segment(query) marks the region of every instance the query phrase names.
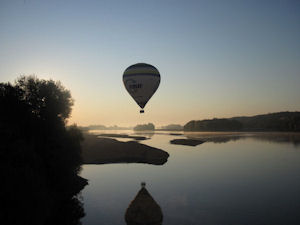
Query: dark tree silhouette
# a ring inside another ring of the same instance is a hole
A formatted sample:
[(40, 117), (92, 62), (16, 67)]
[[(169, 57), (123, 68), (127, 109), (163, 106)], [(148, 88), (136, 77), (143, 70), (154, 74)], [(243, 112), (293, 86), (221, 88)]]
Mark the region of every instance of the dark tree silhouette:
[(133, 129), (136, 131), (140, 131), (153, 130), (151, 131), (155, 130), (155, 127), (153, 123), (149, 123), (147, 124), (140, 124), (136, 125)]
[(6, 83), (0, 83), (0, 166), (1, 176), (0, 197), (2, 204), (6, 206), (0, 212), (0, 224), (80, 224), (79, 220), (84, 214), (80, 201), (74, 198), (88, 182), (77, 175), (81, 167), (81, 148), (80, 143), (83, 139), (81, 132), (75, 125), (66, 128), (66, 121), (70, 115), (73, 103), (70, 92), (63, 87), (60, 82), (56, 82), (52, 80), (41, 80), (33, 76), (26, 77), (22, 76), (14, 84)]
[(23, 99), (28, 103), (31, 108), (32, 112), (37, 116), (43, 119), (60, 119), (63, 123), (69, 117), (73, 103), (70, 92), (64, 88), (60, 82), (56, 82), (52, 80), (41, 80), (37, 78), (32, 76), (28, 77), (23, 76), (17, 80), (15, 85), (18, 89), (22, 91), (23, 95)]
[(242, 123), (236, 120), (224, 119), (212, 119), (212, 120), (192, 121), (188, 122), (184, 127), (184, 130), (187, 131), (240, 131), (242, 128)]
[(184, 127), (184, 131), (270, 131), (293, 132), (300, 132), (300, 112), (278, 112), (276, 113), (272, 113), (247, 117), (235, 117), (227, 119), (198, 120), (198, 121), (193, 120), (188, 122)]

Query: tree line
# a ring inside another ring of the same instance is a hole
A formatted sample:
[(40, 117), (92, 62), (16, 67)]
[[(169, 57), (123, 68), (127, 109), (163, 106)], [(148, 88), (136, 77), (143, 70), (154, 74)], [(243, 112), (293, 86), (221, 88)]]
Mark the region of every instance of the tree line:
[(269, 131), (292, 132), (300, 132), (300, 112), (278, 112), (274, 113), (252, 116), (253, 117), (235, 117), (227, 119), (217, 119), (217, 118), (209, 120), (196, 120), (198, 121), (193, 120), (184, 125), (184, 130), (187, 131)]
[(155, 129), (155, 127), (153, 123), (149, 123), (147, 124), (140, 124), (136, 125), (133, 129), (136, 131), (154, 131)]
[(67, 127), (66, 124), (71, 112), (74, 101), (69, 90), (65, 89), (61, 83), (51, 80), (45, 80), (32, 76), (27, 77), (23, 76), (16, 80), (14, 84), (8, 83), (0, 83), (0, 143), (1, 189), (0, 193), (2, 204), (6, 206), (0, 212), (0, 224), (80, 224), (79, 219), (85, 215), (81, 203), (75, 196), (88, 182), (78, 175), (81, 168), (81, 143), (83, 137), (79, 129), (74, 125)]

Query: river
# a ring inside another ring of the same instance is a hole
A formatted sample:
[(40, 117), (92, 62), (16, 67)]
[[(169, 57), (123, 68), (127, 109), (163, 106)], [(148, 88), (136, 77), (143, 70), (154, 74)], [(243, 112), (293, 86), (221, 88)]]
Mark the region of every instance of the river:
[[(140, 189), (141, 182), (145, 182), (147, 189), (154, 199), (160, 205), (163, 215), (163, 225), (172, 225), (229, 224), (247, 224), (251, 225), (270, 224), (300, 224), (300, 134), (277, 134), (239, 134), (225, 133), (225, 138), (212, 139), (195, 147), (170, 144), (170, 140), (189, 137), (196, 138), (206, 137), (206, 133), (177, 133), (183, 136), (172, 135), (168, 132), (156, 132), (143, 134), (150, 139), (139, 142), (166, 151), (170, 156), (164, 165), (153, 165), (133, 163), (97, 165), (84, 165), (80, 176), (88, 179), (89, 183), (81, 193), (86, 215), (82, 220), (83, 225), (94, 225), (98, 224), (113, 225), (126, 225), (124, 217), (127, 208)], [(134, 134), (133, 131), (114, 131), (114, 133)], [(118, 138), (118, 140), (127, 141), (127, 139)], [(113, 131), (106, 131), (106, 133), (113, 133)]]

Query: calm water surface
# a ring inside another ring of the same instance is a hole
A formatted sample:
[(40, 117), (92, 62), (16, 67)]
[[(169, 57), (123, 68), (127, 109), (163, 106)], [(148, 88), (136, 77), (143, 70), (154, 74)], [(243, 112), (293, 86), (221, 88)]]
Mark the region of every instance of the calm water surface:
[[(113, 225), (125, 225), (124, 215), (128, 206), (139, 190), (141, 182), (146, 181), (146, 187), (152, 196), (160, 206), (164, 215), (163, 225), (234, 224), (300, 224), (300, 153), (299, 136), (291, 137), (287, 135), (270, 135), (263, 137), (244, 134), (242, 138), (231, 138), (230, 134), (228, 139), (213, 142), (209, 141), (195, 147), (169, 144), (170, 139), (183, 138), (185, 136), (173, 136), (163, 132), (152, 134), (147, 134), (151, 139), (140, 142), (164, 150), (170, 154), (168, 162), (161, 166), (142, 164), (118, 164), (96, 165), (84, 165), (81, 175), (89, 180), (89, 184), (82, 192), (83, 201), (86, 215), (82, 220), (83, 225), (94, 225), (98, 224)], [(192, 134), (194, 138), (200, 137), (203, 133)], [(120, 133), (132, 134), (132, 131), (120, 131)]]

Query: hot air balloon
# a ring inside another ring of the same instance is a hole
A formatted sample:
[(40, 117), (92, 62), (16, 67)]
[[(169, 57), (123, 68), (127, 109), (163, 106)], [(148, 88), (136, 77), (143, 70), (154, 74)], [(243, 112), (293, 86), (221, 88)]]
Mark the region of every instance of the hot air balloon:
[(141, 108), (140, 113), (144, 113), (144, 108), (147, 103), (156, 91), (160, 83), (160, 74), (158, 70), (153, 66), (149, 64), (143, 63), (138, 63), (128, 67), (123, 74), (123, 82), (127, 91)]

